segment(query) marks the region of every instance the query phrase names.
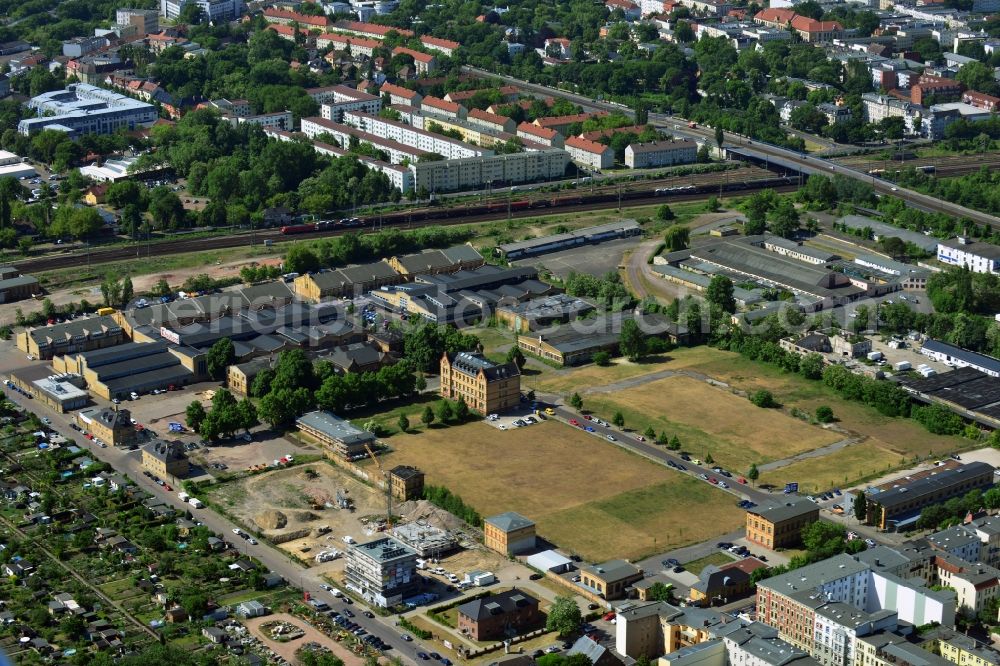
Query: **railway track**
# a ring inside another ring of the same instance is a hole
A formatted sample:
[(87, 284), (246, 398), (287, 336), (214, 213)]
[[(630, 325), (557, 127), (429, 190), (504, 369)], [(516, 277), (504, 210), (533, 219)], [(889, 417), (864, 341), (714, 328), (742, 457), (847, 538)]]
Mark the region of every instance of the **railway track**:
[(855, 156), (832, 160), (839, 164), (869, 173), (874, 169), (879, 169), (890, 175), (895, 171), (910, 167), (914, 168), (933, 167), (933, 174), (938, 177), (951, 177), (965, 175), (979, 171), (982, 167), (993, 168), (1000, 168), (1000, 153), (989, 153), (978, 155), (953, 155), (911, 159), (905, 162), (871, 159), (864, 156)]
[[(550, 204), (507, 210), (507, 199), (490, 203), (491, 210), (482, 212), (482, 203), (427, 209), (362, 218), (363, 226), (344, 229), (339, 227), (297, 236), (283, 236), (278, 228), (208, 238), (180, 239), (145, 246), (141, 243), (106, 250), (44, 256), (15, 263), (17, 268), (26, 273), (33, 273), (149, 257), (238, 247), (250, 244), (252, 238), (257, 244), (267, 240), (317, 239), (355, 232), (370, 232), (385, 228), (417, 229), (424, 226), (465, 224), (503, 220), (509, 216), (514, 219), (557, 213), (572, 213), (615, 208), (619, 199), (619, 186), (594, 187), (593, 193), (580, 189), (567, 193), (530, 193), (529, 201), (536, 203), (547, 198)], [(791, 181), (761, 169), (751, 169), (695, 175), (662, 181), (640, 181), (621, 185), (620, 199), (623, 205), (636, 206), (701, 200), (720, 192), (736, 194), (770, 188), (780, 191), (792, 191)], [(696, 186), (696, 191), (655, 194), (655, 185), (668, 184), (673, 187)]]

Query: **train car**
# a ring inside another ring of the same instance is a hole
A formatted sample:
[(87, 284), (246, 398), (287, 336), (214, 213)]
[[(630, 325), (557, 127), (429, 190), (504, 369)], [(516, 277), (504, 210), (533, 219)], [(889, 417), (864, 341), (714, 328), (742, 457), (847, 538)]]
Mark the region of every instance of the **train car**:
[(288, 235), (308, 233), (314, 232), (318, 229), (316, 224), (302, 224), (298, 225), (289, 225), (281, 227), (280, 232), (283, 235)]

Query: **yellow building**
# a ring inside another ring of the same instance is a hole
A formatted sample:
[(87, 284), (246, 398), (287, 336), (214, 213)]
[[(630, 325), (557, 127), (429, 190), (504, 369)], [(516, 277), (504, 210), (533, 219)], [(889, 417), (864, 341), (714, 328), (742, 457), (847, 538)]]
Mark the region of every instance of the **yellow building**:
[(142, 466), (160, 478), (183, 478), (189, 473), (189, 462), (181, 444), (174, 442), (168, 442), (160, 440), (155, 440), (142, 449)]
[[(617, 624), (617, 649), (633, 659), (638, 659), (644, 656), (651, 659), (712, 640), (716, 631), (724, 622), (723, 617), (713, 610), (688, 607), (679, 608), (660, 601), (634, 605), (625, 609), (618, 609), (616, 620)], [(725, 649), (720, 655), (725, 658)]]
[(643, 578), (643, 571), (638, 567), (623, 560), (612, 560), (601, 564), (580, 566), (581, 585), (605, 599), (610, 600), (624, 598), (629, 585)]
[(323, 299), (359, 295), (385, 285), (399, 284), (404, 278), (392, 268), (388, 262), (383, 260), (375, 263), (348, 267), (297, 277), (293, 283), (295, 292), (300, 298), (316, 302)]
[(392, 496), (399, 501), (406, 501), (422, 498), (424, 486), (424, 473), (415, 467), (400, 465), (389, 470), (389, 476)]
[(51, 359), (54, 355), (94, 350), (119, 345), (126, 341), (125, 331), (112, 316), (100, 316), (73, 320), (62, 324), (23, 330), (17, 335), (16, 342), (18, 349), (39, 359)]
[(1000, 653), (989, 646), (969, 636), (946, 627), (938, 627), (922, 637), (921, 647), (940, 656), (950, 662), (962, 666), (995, 666), (1000, 663)]
[(514, 512), (507, 512), (484, 520), (484, 540), (486, 547), (504, 555), (511, 555), (533, 549), (536, 544), (536, 533), (535, 523), (529, 519)]
[(470, 409), (486, 414), (503, 411), (520, 404), (520, 372), (515, 363), (496, 364), (477, 353), (460, 352), (455, 354), (443, 354), (440, 364), (440, 394), (443, 398), (456, 400), (461, 397)]
[(76, 416), (77, 423), (86, 432), (105, 443), (114, 446), (127, 446), (136, 442), (137, 438), (137, 433), (131, 421), (131, 416), (129, 410), (124, 408), (116, 409), (95, 409), (79, 411)]
[(781, 505), (768, 507), (758, 507), (748, 510), (746, 516), (746, 539), (751, 542), (773, 550), (795, 544), (800, 541), (802, 528), (819, 519), (819, 505), (805, 498), (800, 498), (795, 500), (790, 500)]

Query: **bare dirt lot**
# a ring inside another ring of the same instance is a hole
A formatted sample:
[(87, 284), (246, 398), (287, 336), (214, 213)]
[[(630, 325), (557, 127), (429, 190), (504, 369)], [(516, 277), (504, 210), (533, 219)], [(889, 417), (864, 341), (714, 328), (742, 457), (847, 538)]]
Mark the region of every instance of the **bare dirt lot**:
[[(210, 491), (210, 497), (248, 527), (270, 539), (283, 542), (278, 546), (306, 562), (314, 563), (317, 552), (334, 548), (342, 550), (347, 546), (342, 537), (349, 536), (360, 542), (370, 536), (370, 529), (363, 523), (362, 518), (385, 515), (384, 495), (376, 493), (350, 475), (321, 462), (267, 472), (217, 486)], [(356, 507), (355, 511), (326, 507), (327, 503), (336, 507), (338, 490), (350, 498)], [(327, 525), (331, 531), (321, 535), (316, 529)]]
[[(426, 471), (428, 484), (445, 486), (485, 516), (513, 510), (537, 522), (539, 534), (560, 546), (594, 560), (616, 556), (637, 557), (654, 549), (696, 541), (736, 527), (741, 516), (730, 496), (703, 487), (707, 485), (685, 477), (564, 424), (551, 421), (503, 432), (480, 422), (391, 437), (394, 452), (387, 456), (388, 464), (413, 464)], [(686, 518), (696, 507), (701, 519), (696, 524)], [(414, 423), (420, 416), (408, 415)]]

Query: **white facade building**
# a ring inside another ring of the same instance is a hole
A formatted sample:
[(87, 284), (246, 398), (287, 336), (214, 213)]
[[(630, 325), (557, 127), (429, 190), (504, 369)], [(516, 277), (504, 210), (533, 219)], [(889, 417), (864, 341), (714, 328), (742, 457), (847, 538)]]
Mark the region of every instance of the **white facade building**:
[(976, 273), (989, 273), (996, 274), (1000, 273), (1000, 246), (982, 242), (975, 242), (963, 237), (956, 238), (958, 239), (939, 242), (937, 248), (937, 259), (943, 263), (953, 266), (963, 266)]
[(625, 151), (625, 163), (630, 168), (651, 168), (692, 163), (696, 161), (698, 146), (693, 140), (666, 140), (654, 142), (630, 144)]
[(102, 134), (111, 134), (123, 129), (130, 131), (154, 123), (158, 117), (156, 107), (120, 94), (84, 83), (69, 84), (65, 89), (44, 93), (31, 99), (26, 105), (37, 112), (40, 117), (24, 119), (18, 123), (18, 132), (27, 135), (47, 129), (64, 131), (74, 136), (87, 133)]
[(418, 129), (409, 125), (372, 115), (358, 112), (346, 112), (344, 116), (344, 122), (361, 130), (382, 138), (389, 139), (414, 148), (426, 153), (435, 153), (443, 156), (447, 159), (457, 159), (492, 155), (493, 151)]
[(235, 20), (242, 14), (244, 7), (242, 0), (160, 0), (160, 15), (169, 19), (176, 19), (187, 4), (197, 4), (201, 9), (203, 14), (207, 20), (215, 22)]

